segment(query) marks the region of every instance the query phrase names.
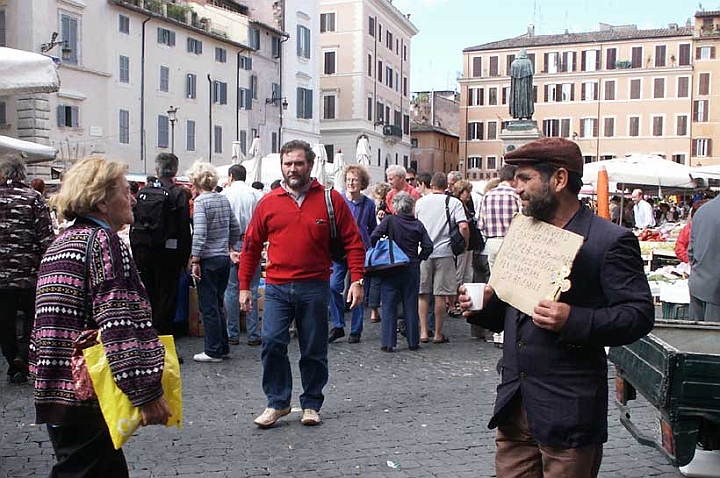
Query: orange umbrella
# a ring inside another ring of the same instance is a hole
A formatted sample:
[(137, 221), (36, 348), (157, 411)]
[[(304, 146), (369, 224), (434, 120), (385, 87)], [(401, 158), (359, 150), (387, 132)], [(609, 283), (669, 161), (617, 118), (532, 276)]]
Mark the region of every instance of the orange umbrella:
[(596, 189), (597, 197), (597, 215), (603, 218), (610, 220), (609, 201), (609, 183), (607, 169), (602, 165), (598, 170), (597, 185)]

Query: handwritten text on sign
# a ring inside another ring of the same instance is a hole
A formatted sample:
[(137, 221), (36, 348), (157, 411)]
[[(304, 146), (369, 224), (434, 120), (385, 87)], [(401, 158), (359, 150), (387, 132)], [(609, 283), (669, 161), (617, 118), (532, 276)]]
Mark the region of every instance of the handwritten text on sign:
[(540, 300), (547, 299), (554, 300), (562, 290), (567, 290), (571, 284), (565, 280), (569, 274), (574, 259), (583, 242), (582, 236), (518, 213), (513, 219), (494, 264), (489, 285), (491, 285), (500, 299), (530, 316), (534, 308)]

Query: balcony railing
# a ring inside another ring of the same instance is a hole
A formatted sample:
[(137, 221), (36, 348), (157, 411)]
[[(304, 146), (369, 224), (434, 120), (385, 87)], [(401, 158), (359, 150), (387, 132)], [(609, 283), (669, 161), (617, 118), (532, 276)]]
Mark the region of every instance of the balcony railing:
[(399, 138), (402, 138), (403, 132), (402, 133), (402, 128), (400, 126), (387, 124), (383, 126), (383, 135), (386, 136), (395, 136)]

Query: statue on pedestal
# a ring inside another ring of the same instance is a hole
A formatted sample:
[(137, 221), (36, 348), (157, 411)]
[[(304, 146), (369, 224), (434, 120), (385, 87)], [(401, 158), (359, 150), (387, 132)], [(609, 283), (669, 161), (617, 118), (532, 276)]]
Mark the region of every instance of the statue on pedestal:
[(531, 120), (534, 113), (533, 67), (532, 63), (528, 57), (525, 49), (522, 49), (518, 55), (513, 61), (510, 66), (509, 76), (511, 77), (509, 112), (512, 117), (519, 120), (526, 119)]

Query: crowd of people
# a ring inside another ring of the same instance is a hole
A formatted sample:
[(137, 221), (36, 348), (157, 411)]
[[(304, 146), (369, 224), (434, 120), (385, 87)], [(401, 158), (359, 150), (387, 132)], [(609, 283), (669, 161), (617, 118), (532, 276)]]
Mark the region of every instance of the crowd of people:
[[(345, 167), (336, 188), (327, 188), (311, 176), (316, 155), (306, 142), (294, 140), (283, 145), (280, 152), (282, 178), (266, 194), (246, 183), (247, 170), (241, 165), (230, 166), (226, 187), (219, 188), (219, 173), (209, 162), (195, 162), (188, 172), (190, 188), (177, 184), (178, 158), (166, 152), (156, 156), (156, 176), (140, 189), (127, 183), (124, 164), (95, 157), (81, 160), (68, 170), (49, 208), (42, 195), (27, 184), (25, 165), (20, 158), (7, 157), (0, 164), (0, 253), (6, 262), (0, 273), (0, 318), (2, 350), (9, 365), (8, 378), (16, 384), (34, 378), (37, 423), (46, 423), (57, 459), (54, 472), (86, 476), (128, 476), (122, 450), (114, 450), (96, 402), (76, 399), (70, 365), (74, 339), (86, 328), (100, 329), (110, 367), (120, 388), (141, 411), (144, 425), (165, 423), (169, 413), (160, 382), (164, 351), (157, 334), (177, 334), (184, 276), (196, 282), (205, 343), (192, 360), (209, 364), (222, 362), (241, 341), (241, 315), (245, 320), (247, 346), (260, 346), (266, 407), (253, 421), (259, 428), (268, 428), (290, 412), (293, 384), (288, 351), (292, 331), (297, 336), (300, 355), (302, 425), (318, 426), (328, 375), (328, 348), (346, 335), (346, 313), (351, 314), (347, 343), (361, 342), (366, 307), (370, 322), (381, 322), (380, 352), (398, 351), (398, 334), (405, 337), (408, 351), (417, 352), (425, 345), (451, 342), (443, 327), (447, 316), (467, 318), (473, 338), (511, 343), (503, 349), (502, 377), (491, 427), (497, 427), (497, 476), (509, 477), (526, 468), (566, 470), (569, 476), (596, 476), (607, 434), (607, 373), (604, 346), (633, 342), (652, 328), (654, 311), (635, 236), (628, 230), (598, 218), (578, 200), (584, 161), (575, 143), (557, 138), (540, 139), (507, 154), (498, 178), (479, 191), (458, 172), (416, 172), (395, 164), (386, 170), (386, 181), (371, 185), (368, 170), (358, 163)], [(483, 310), (474, 311), (462, 283), (487, 283), (513, 217), (519, 212), (586, 237), (570, 276), (574, 287), (555, 300), (542, 300), (529, 316), (503, 301), (486, 285)], [(382, 273), (367, 274), (365, 268), (365, 252), (390, 234), (409, 262)], [(635, 222), (648, 215), (641, 191), (633, 196)], [(51, 207), (60, 220), (70, 221), (57, 237), (52, 231)], [(264, 276), (264, 309), (259, 315), (260, 280)], [(456, 236), (465, 244), (462, 253), (452, 248)], [(99, 451), (89, 457), (82, 451), (90, 445)]]

